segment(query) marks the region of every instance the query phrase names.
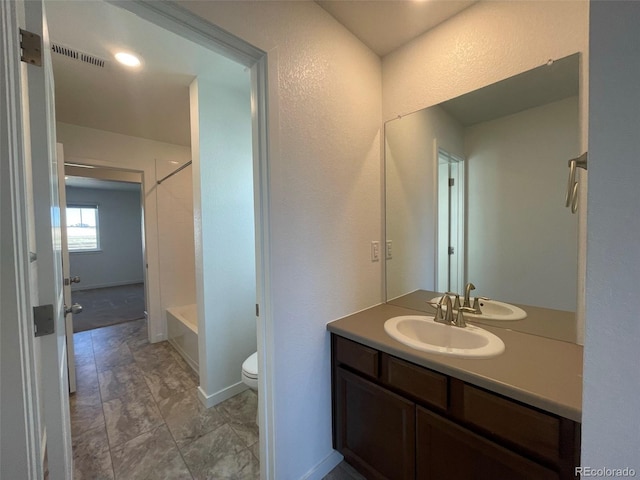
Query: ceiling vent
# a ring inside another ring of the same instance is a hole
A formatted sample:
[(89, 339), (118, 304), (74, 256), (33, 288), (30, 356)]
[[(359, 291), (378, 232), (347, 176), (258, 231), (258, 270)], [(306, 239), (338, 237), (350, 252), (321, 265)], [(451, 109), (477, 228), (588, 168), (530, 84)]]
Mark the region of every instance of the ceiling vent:
[(82, 52), (56, 43), (52, 43), (51, 46), (53, 52), (57, 54), (65, 56), (69, 58), (101, 68), (104, 68), (107, 62), (99, 57)]

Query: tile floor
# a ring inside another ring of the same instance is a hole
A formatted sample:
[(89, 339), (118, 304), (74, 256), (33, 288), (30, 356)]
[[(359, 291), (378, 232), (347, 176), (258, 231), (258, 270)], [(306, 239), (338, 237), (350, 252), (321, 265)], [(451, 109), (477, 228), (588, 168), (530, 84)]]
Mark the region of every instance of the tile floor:
[[(248, 390), (208, 410), (203, 407), (197, 398), (196, 389), (198, 382), (195, 374), (168, 342), (148, 344), (144, 319), (74, 334), (77, 380), (77, 392), (70, 397), (72, 439), (75, 480), (134, 479), (170, 480), (179, 479), (259, 479), (259, 453), (258, 428), (255, 423), (257, 396), (252, 390)], [(324, 480), (356, 480), (364, 478), (343, 461)]]

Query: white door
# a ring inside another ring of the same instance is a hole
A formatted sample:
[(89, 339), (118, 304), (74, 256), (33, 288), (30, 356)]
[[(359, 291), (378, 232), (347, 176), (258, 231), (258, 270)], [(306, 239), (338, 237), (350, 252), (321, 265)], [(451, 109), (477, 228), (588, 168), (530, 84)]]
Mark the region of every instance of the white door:
[[(6, 152), (3, 144), (3, 174), (6, 166), (19, 177), (12, 179), (16, 187), (25, 186), (21, 199), (16, 197), (10, 209), (15, 216), (30, 218), (31, 229), (27, 228), (25, 233), (36, 241), (30, 242), (14, 235), (12, 246), (24, 259), (30, 244), (35, 247), (30, 263), (17, 262), (15, 266), (17, 277), (24, 280), (18, 284), (18, 297), (30, 297), (24, 302), (36, 306), (51, 305), (53, 334), (38, 337), (35, 341), (27, 335), (12, 339), (22, 347), (16, 350), (15, 361), (20, 362), (19, 387), (34, 420), (28, 422), (25, 431), (27, 446), (35, 447), (27, 452), (29, 465), (35, 465), (14, 478), (41, 478), (40, 442), (45, 430), (50, 480), (70, 479), (72, 475), (67, 370), (60, 217), (56, 157), (53, 78), (49, 45), (43, 4), (41, 0), (25, 1), (0, 2), (1, 25), (0, 48), (3, 54), (2, 82), (5, 98), (15, 102), (15, 109), (7, 108), (2, 117), (7, 119), (8, 127), (2, 130), (3, 138), (7, 131), (17, 148)], [(18, 33), (18, 26), (42, 38), (42, 66), (19, 64), (20, 50), (15, 48), (15, 37)], [(33, 335), (32, 317), (29, 310), (20, 312), (18, 318), (24, 331)], [(20, 459), (5, 456), (3, 451), (1, 471), (18, 471)], [(11, 427), (20, 425), (22, 419), (8, 418), (2, 415), (3, 435)], [(7, 339), (3, 334), (3, 387), (5, 368), (11, 370), (4, 355)], [(34, 399), (40, 398), (42, 407), (32, 405)], [(3, 241), (2, 254), (10, 247)], [(5, 204), (3, 203), (3, 228), (5, 224)], [(14, 440), (19, 444), (23, 440), (18, 434)], [(4, 297), (6, 285), (3, 281), (2, 292)]]
[(81, 313), (83, 307), (79, 305), (72, 305), (71, 284), (79, 282), (80, 277), (70, 277), (70, 263), (67, 232), (66, 225), (66, 198), (64, 164), (64, 154), (63, 145), (58, 143), (56, 146), (57, 160), (58, 184), (60, 215), (60, 222), (61, 226), (60, 233), (62, 256), (62, 262), (64, 282), (64, 305), (73, 307), (66, 309), (71, 311), (66, 314), (66, 324), (67, 356), (68, 374), (69, 392), (73, 394), (76, 390), (76, 380), (73, 329), (73, 315)]

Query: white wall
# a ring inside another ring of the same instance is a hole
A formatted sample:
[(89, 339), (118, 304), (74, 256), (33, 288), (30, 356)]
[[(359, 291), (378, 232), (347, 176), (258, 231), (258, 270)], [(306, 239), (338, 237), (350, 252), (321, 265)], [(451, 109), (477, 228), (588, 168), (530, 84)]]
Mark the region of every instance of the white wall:
[(268, 53), (268, 78), (271, 277), (273, 358), (275, 401), (273, 416), (275, 424), (276, 478), (284, 480), (319, 474), (333, 460), (331, 443), (330, 352), (326, 322), (380, 302), (382, 293), (381, 264), (370, 262), (370, 240), (381, 240), (380, 155), (381, 148), (380, 125), (380, 60), (314, 2), (179, 2), (184, 6)]
[[(501, 1), (479, 2), (401, 48), (384, 57), (382, 66), (383, 86), (383, 119), (387, 120), (453, 98), (544, 64), (550, 59), (561, 58), (577, 52), (581, 52), (580, 105), (580, 151), (587, 151), (588, 103), (588, 1), (571, 1)], [(584, 313), (584, 289), (586, 246), (586, 209), (582, 209), (579, 217), (578, 274), (578, 339), (582, 342)]]
[(475, 284), (481, 295), (516, 303), (570, 311), (576, 311), (578, 218), (564, 207), (567, 177), (567, 160), (579, 156), (578, 98), (572, 97), (494, 120), (477, 124), (465, 129), (465, 155), (467, 162), (467, 279)]
[(70, 266), (71, 276), (81, 276), (81, 283), (73, 285), (73, 290), (81, 290), (130, 284), (143, 282), (144, 278), (143, 268), (141, 199), (140, 191), (132, 191), (66, 187), (67, 205), (98, 205), (99, 251), (91, 252), (70, 252)]
[[(159, 254), (160, 287), (161, 295), (162, 311), (169, 307), (196, 304), (194, 231), (193, 188), (192, 167), (188, 166), (156, 187), (157, 207), (157, 230)], [(158, 181), (181, 166), (181, 164), (164, 161), (156, 161), (156, 176)]]
[(459, 157), (464, 155), (463, 127), (438, 105), (386, 123), (385, 128), (386, 155), (385, 159), (386, 181), (386, 239), (393, 241), (393, 258), (386, 262), (387, 300), (392, 299), (419, 289), (435, 290), (435, 262), (437, 245), (434, 227), (437, 221), (437, 205), (434, 200), (437, 188), (436, 180), (437, 148), (442, 148)]
[(250, 75), (244, 68), (236, 65), (237, 83), (233, 90), (221, 86), (213, 79), (198, 78), (190, 85), (195, 226), (196, 283), (198, 310), (198, 346), (200, 379), (199, 394), (206, 406), (214, 405), (247, 388), (241, 381), (241, 367), (246, 358), (256, 351), (256, 271), (254, 214), (251, 97)]
[(640, 225), (638, 183), (640, 179), (640, 163), (638, 159), (640, 148), (640, 92), (637, 87), (640, 76), (640, 58), (637, 53), (640, 4), (636, 2), (591, 2), (590, 124), (589, 157), (587, 288), (587, 310), (584, 377), (582, 444), (582, 465), (593, 467), (631, 467), (640, 475), (640, 458), (637, 453), (640, 442), (640, 413), (637, 400), (640, 396), (640, 371), (638, 367), (638, 347), (640, 340), (640, 325), (637, 308), (640, 273), (640, 256), (638, 252)]
[(175, 161), (180, 165), (191, 159), (190, 148), (83, 127), (57, 122), (57, 132), (58, 142), (64, 144), (65, 162), (129, 169), (142, 172), (145, 204), (144, 216), (145, 232), (145, 259), (147, 266), (147, 302), (149, 306), (150, 330), (150, 340), (155, 342), (166, 339), (166, 320), (161, 304), (159, 247), (157, 233), (156, 163)]

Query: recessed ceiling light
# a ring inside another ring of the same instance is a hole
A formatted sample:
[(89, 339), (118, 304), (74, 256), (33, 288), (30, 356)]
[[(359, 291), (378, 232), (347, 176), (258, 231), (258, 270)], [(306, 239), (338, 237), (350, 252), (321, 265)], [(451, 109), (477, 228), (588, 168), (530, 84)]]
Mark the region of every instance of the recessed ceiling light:
[(130, 53), (124, 52), (119, 52), (114, 55), (117, 61), (126, 66), (131, 67), (139, 67), (141, 64), (141, 60), (135, 55)]

